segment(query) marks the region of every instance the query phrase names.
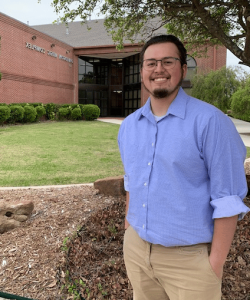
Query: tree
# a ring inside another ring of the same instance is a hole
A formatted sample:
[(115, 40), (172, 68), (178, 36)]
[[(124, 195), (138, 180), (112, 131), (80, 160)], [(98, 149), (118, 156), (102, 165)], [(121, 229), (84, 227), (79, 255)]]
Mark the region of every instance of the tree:
[(232, 110), (232, 113), (234, 117), (245, 121), (250, 121), (250, 78), (248, 78), (245, 85), (240, 88), (233, 94), (232, 98), (232, 102), (231, 106)]
[[(67, 22), (72, 21), (79, 15), (84, 23), (97, 7), (100, 11), (100, 14), (106, 15), (105, 25), (107, 29), (112, 35), (112, 37), (118, 48), (122, 48), (122, 44), (126, 40), (141, 42), (152, 35), (157, 29), (165, 25), (168, 33), (174, 34), (187, 43), (188, 48), (196, 46), (196, 50), (209, 41), (211, 44), (222, 44), (240, 59), (240, 63), (250, 67), (250, 4), (249, 0), (169, 0), (131, 0), (53, 0), (52, 5), (57, 13), (63, 12), (63, 16), (60, 21)], [(194, 50), (193, 54), (198, 52)], [(140, 39), (138, 33), (140, 33)]]
[(226, 113), (229, 108), (230, 110), (231, 104), (231, 98), (234, 93), (240, 88), (242, 80), (238, 79), (237, 69), (229, 68), (224, 67), (215, 71), (211, 71), (207, 74), (197, 74), (192, 80), (192, 96), (214, 105)]

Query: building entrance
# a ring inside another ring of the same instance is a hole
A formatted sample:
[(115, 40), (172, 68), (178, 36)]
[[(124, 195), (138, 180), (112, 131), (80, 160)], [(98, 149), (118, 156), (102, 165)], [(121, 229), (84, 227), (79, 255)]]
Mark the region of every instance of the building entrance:
[[(95, 104), (99, 106), (102, 117), (112, 116), (115, 117), (123, 117), (134, 111), (140, 107), (140, 89), (139, 64), (138, 55), (134, 55), (127, 58), (121, 59), (105, 59), (85, 57), (79, 57), (79, 103), (84, 104)], [(128, 91), (132, 89), (133, 92)]]

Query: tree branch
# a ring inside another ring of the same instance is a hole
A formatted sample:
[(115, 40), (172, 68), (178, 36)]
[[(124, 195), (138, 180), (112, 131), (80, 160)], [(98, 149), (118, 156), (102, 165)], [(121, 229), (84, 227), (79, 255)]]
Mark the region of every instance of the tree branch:
[(246, 37), (246, 34), (240, 34), (242, 35), (229, 36), (230, 39), (234, 40), (238, 40), (242, 38)]
[(213, 38), (216, 38), (222, 42), (226, 47), (228, 49), (239, 58), (240, 58), (244, 63), (245, 59), (243, 56), (243, 51), (227, 36), (221, 28), (219, 24), (212, 18), (209, 12), (202, 7), (201, 8), (199, 0), (193, 0), (193, 3), (196, 9), (198, 14), (201, 19), (203, 24), (206, 24), (206, 26)]

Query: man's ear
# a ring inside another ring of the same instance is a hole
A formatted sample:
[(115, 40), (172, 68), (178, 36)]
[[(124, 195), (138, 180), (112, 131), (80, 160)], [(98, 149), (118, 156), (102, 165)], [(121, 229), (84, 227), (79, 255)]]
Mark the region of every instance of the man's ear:
[(143, 82), (142, 69), (140, 72), (141, 82)]
[(182, 66), (183, 74), (183, 79), (185, 79), (187, 72), (187, 64), (185, 64)]

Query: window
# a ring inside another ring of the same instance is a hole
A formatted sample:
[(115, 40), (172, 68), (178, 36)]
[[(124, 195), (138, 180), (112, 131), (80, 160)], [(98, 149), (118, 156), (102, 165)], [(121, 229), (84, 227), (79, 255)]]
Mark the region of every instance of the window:
[(79, 57), (78, 60), (78, 70), (79, 76), (78, 74), (79, 79), (79, 83), (86, 84), (98, 84), (107, 85), (108, 83), (108, 64), (107, 60), (85, 57)]
[(126, 116), (138, 109), (141, 105), (141, 86), (140, 69), (139, 54), (138, 54), (131, 56), (124, 59), (125, 74), (124, 83), (125, 83), (124, 88), (125, 92), (124, 93), (124, 112), (125, 116)]

